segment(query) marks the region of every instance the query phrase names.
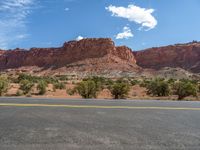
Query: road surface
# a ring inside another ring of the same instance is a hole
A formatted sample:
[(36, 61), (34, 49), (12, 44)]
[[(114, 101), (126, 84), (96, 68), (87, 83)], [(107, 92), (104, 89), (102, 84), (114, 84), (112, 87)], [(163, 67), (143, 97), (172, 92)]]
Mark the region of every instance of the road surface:
[(0, 98), (0, 150), (79, 150), (134, 150), (132, 149), (141, 150), (189, 150), (200, 150), (200, 102), (183, 102), (161, 101), (143, 101), (111, 100), (75, 100), (53, 99), (16, 98)]

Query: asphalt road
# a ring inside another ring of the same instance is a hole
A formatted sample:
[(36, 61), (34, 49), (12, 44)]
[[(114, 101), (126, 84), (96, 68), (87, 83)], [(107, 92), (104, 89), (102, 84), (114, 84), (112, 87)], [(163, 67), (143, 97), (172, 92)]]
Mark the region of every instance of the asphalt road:
[(138, 149), (151, 150), (180, 150), (200, 150), (200, 102), (182, 102), (160, 101), (152, 101), (100, 100), (75, 100), (53, 99), (13, 98), (0, 98), (0, 150), (78, 150), (130, 150)]

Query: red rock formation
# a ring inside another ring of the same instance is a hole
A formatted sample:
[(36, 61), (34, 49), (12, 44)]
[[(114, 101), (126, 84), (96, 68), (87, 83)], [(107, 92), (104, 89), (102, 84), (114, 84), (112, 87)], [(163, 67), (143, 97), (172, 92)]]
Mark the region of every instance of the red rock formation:
[(44, 72), (44, 74), (69, 73), (74, 72), (80, 74), (84, 72), (87, 73), (106, 74), (119, 75), (119, 73), (126, 75), (130, 73), (135, 74), (148, 74), (148, 69), (143, 71), (142, 67), (143, 68), (149, 68), (154, 74), (155, 69), (159, 70), (165, 67), (180, 68), (196, 73), (200, 73), (200, 43), (195, 42), (187, 44), (182, 44), (170, 46), (155, 48), (148, 49), (143, 51), (134, 52), (126, 46), (122, 46), (116, 47), (114, 43), (111, 39), (105, 38), (101, 38), (97, 39), (94, 38), (90, 39), (85, 39), (78, 41), (71, 41), (64, 43), (63, 47), (55, 48), (32, 48), (29, 50), (18, 49), (5, 51), (6, 50), (0, 50), (0, 70), (5, 71), (9, 69), (17, 70), (24, 69), (28, 71), (39, 71), (36, 73)]
[(130, 54), (132, 53), (132, 50), (129, 48), (125, 46), (118, 46), (120, 47), (116, 47), (116, 55), (122, 59), (125, 60), (127, 60), (131, 63), (135, 64), (136, 63), (136, 59), (135, 59), (134, 55)]
[(133, 71), (138, 68), (135, 62), (134, 56), (129, 48), (125, 47), (126, 46), (120, 47), (115, 47), (114, 42), (110, 39), (104, 38), (106, 39), (100, 38), (102, 39), (85, 39), (78, 41), (72, 41), (64, 43), (63, 47), (57, 48), (32, 48), (28, 51), (29, 50), (24, 50), (18, 49), (6, 51), (0, 51), (0, 70), (12, 69), (16, 69), (22, 67), (30, 67), (34, 66), (39, 67), (43, 69), (56, 69), (66, 67), (66, 71), (83, 71), (81, 70), (88, 71), (96, 71), (100, 70), (103, 71), (107, 69), (113, 70), (124, 71)]
[(200, 73), (200, 43), (196, 42), (192, 42), (194, 43), (183, 44), (179, 44), (171, 46), (169, 46), (154, 48), (147, 49), (142, 51), (134, 52), (135, 57), (137, 61), (137, 64), (143, 68), (147, 68), (156, 69), (158, 70), (164, 67), (170, 67), (174, 68), (178, 67), (195, 73)]

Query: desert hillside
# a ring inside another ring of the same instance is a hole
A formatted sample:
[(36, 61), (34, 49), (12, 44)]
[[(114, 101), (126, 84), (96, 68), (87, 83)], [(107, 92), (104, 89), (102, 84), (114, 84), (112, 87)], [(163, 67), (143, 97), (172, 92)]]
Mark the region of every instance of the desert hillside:
[(109, 77), (123, 77), (127, 76), (132, 77), (139, 77), (143, 76), (151, 78), (156, 76), (172, 78), (199, 78), (200, 68), (200, 43), (195, 42), (184, 44), (179, 44), (168, 46), (148, 49), (140, 51), (134, 51), (125, 46), (116, 46), (112, 40), (108, 38), (91, 38), (89, 39), (83, 39), (79, 41), (73, 41), (65, 42), (62, 47), (54, 48), (31, 48), (30, 50), (26, 50), (18, 48), (13, 50), (0, 50), (0, 70), (3, 72), (26, 72), (39, 75), (76, 75), (80, 77), (84, 77), (90, 75), (99, 75)]

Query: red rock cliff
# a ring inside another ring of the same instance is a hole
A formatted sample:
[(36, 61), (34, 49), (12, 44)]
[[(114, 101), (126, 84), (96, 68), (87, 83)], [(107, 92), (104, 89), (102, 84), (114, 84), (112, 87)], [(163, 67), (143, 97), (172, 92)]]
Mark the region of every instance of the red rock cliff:
[(95, 59), (96, 64), (101, 63), (100, 59), (104, 58), (104, 67), (109, 67), (110, 64), (121, 63), (125, 65), (120, 67), (122, 68), (117, 68), (118, 65), (115, 65), (115, 69), (127, 68), (127, 71), (130, 65), (135, 66), (138, 66), (134, 63), (136, 62), (134, 56), (129, 48), (125, 47), (126, 46), (120, 47), (115, 47), (114, 43), (111, 39), (105, 38), (101, 38), (97, 39), (94, 38), (90, 39), (85, 39), (78, 41), (72, 41), (64, 43), (63, 47), (57, 48), (31, 48), (30, 50), (26, 50), (18, 49), (6, 51), (0, 50), (0, 70), (9, 69), (13, 69), (23, 67), (31, 66), (35, 66), (43, 68), (56, 68), (63, 67), (69, 64), (78, 62), (79, 61), (85, 61)]
[(173, 68), (177, 67), (182, 68), (189, 71), (196, 73), (200, 73), (200, 43), (196, 42), (192, 42), (194, 43), (182, 44), (180, 44), (169, 46), (155, 48), (151, 48), (146, 50), (135, 52), (134, 53), (138, 65), (144, 68), (150, 68), (159, 70), (160, 69), (164, 67), (173, 67)]

